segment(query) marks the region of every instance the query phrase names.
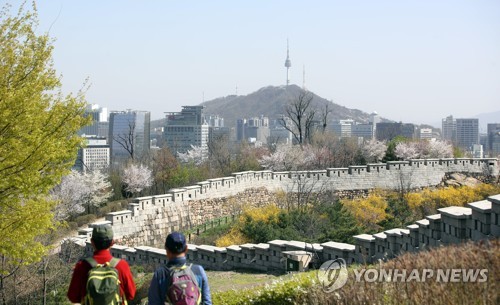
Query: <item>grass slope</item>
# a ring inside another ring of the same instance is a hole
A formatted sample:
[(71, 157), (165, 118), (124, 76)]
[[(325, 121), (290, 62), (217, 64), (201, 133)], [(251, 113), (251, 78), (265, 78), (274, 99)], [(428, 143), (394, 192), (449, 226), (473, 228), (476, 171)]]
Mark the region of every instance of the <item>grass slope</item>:
[(316, 278), (316, 271), (285, 276), (265, 287), (256, 289), (232, 290), (212, 294), (214, 304), (230, 305), (257, 304), (421, 304), (499, 304), (500, 262), (500, 240), (489, 242), (483, 242), (478, 244), (470, 243), (438, 248), (415, 254), (408, 253), (379, 266), (370, 266), (376, 268), (407, 270), (418, 269), (488, 269), (488, 281), (481, 283), (471, 283), (459, 282), (447, 283), (437, 282), (435, 278), (425, 282), (355, 282), (354, 269), (369, 268), (365, 266), (354, 266), (349, 269), (349, 278), (345, 286), (331, 293), (324, 292), (321, 285)]

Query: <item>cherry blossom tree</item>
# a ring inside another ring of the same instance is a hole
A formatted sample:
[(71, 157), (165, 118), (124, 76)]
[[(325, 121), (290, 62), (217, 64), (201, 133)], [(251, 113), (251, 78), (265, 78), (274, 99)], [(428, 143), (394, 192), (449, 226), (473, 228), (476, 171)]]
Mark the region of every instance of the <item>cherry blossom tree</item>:
[(453, 147), (449, 143), (442, 141), (418, 141), (416, 142), (402, 142), (397, 145), (395, 151), (396, 156), (400, 159), (407, 160), (421, 158), (419, 159), (432, 158), (449, 158), (453, 157)]
[(453, 156), (453, 147), (450, 143), (443, 141), (430, 141), (429, 144), (429, 153), (428, 157), (431, 158), (452, 158)]
[(453, 146), (447, 142), (441, 141), (419, 141), (417, 142), (401, 142), (396, 146), (395, 153), (398, 158), (403, 160), (416, 159), (439, 158), (453, 158)]
[(59, 185), (52, 189), (51, 194), (52, 198), (59, 202), (54, 211), (56, 219), (63, 220), (76, 216), (82, 213), (87, 209), (89, 213), (91, 208), (99, 207), (103, 203), (112, 196), (112, 188), (107, 176), (100, 171), (89, 171), (84, 174), (73, 170), (70, 174), (64, 177)]
[(124, 170), (122, 178), (122, 181), (125, 186), (125, 190), (133, 195), (134, 195), (142, 191), (142, 190), (151, 186), (153, 181), (152, 172), (147, 166), (140, 164), (133, 163), (129, 163), (127, 167)]
[(84, 212), (85, 208), (83, 198), (87, 197), (90, 192), (88, 185), (84, 181), (82, 174), (76, 171), (71, 171), (69, 175), (63, 177), (61, 183), (51, 191), (51, 196), (59, 202), (55, 210), (55, 218), (59, 220), (64, 220), (78, 215)]
[(304, 146), (285, 144), (279, 144), (276, 149), (272, 154), (263, 156), (259, 161), (262, 167), (270, 170), (277, 171), (303, 170), (323, 168), (330, 158), (330, 153), (327, 148), (321, 147), (315, 147), (311, 145), (302, 145)]
[(99, 170), (93, 170), (95, 171), (90, 171), (84, 174), (85, 181), (91, 190), (90, 194), (87, 198), (87, 205), (90, 211), (90, 207), (99, 207), (111, 197), (113, 193), (112, 187), (107, 175), (103, 172)]
[(414, 159), (418, 159), (420, 156), (419, 151), (417, 147), (417, 143), (415, 142), (400, 142), (402, 143), (398, 143), (395, 149), (395, 154), (398, 159), (407, 160)]
[(204, 162), (205, 156), (204, 152), (201, 146), (195, 146), (191, 145), (191, 149), (189, 150), (185, 153), (178, 153), (178, 158), (184, 163), (193, 163), (196, 165), (200, 165)]
[(369, 139), (371, 140), (365, 142), (362, 146), (361, 149), (361, 153), (363, 157), (368, 163), (373, 162), (377, 162), (381, 161), (385, 154), (387, 149), (387, 145), (385, 141), (379, 141), (375, 139)]
[(318, 162), (318, 153), (323, 151), (322, 150), (318, 151), (310, 145), (305, 145), (302, 147), (298, 145), (279, 144), (274, 153), (262, 157), (259, 161), (262, 166), (267, 169), (277, 171), (301, 170), (310, 169)]

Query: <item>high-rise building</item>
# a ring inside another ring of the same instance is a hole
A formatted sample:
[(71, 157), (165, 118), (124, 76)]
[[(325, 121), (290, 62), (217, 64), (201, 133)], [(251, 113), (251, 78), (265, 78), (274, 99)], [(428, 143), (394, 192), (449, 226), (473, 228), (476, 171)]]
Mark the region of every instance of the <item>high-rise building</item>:
[(452, 117), (451, 115), (442, 120), (442, 139), (446, 141), (449, 141), (453, 143), (456, 143), (456, 129), (457, 131), (456, 124), (456, 120), (453, 119), (453, 115)]
[(488, 145), (487, 149), (489, 156), (494, 157), (500, 155), (500, 123), (489, 123), (491, 124), (487, 124), (487, 131)]
[(355, 124), (354, 120), (350, 119), (345, 119), (347, 120), (339, 120), (338, 122), (334, 123), (331, 125), (331, 129), (338, 137), (343, 138), (348, 138), (352, 136), (352, 128)]
[(150, 147), (150, 112), (144, 111), (136, 111), (129, 110), (125, 111), (114, 111), (110, 113), (109, 130), (109, 141), (111, 152), (111, 159), (114, 164), (118, 163), (127, 159), (138, 159), (149, 153)]
[(167, 146), (174, 154), (185, 153), (194, 146), (201, 147), (202, 150), (205, 156), (208, 156), (209, 124), (207, 123), (203, 114), (203, 110), (204, 106), (183, 106), (181, 112), (172, 112), (166, 114), (166, 123), (164, 131), (164, 139)]
[(401, 136), (410, 139), (416, 139), (416, 133), (417, 127), (413, 124), (408, 123), (404, 123), (398, 122), (400, 123), (378, 123), (376, 126), (376, 138), (379, 140), (385, 140), (389, 141), (393, 139), (398, 136)]
[(460, 148), (465, 149), (469, 151), (472, 151), (474, 145), (479, 143), (479, 120), (471, 118), (456, 118), (456, 143)]
[(374, 111), (370, 114), (369, 123), (373, 126), (372, 129), (372, 138), (375, 138), (376, 134), (376, 128), (377, 124), (381, 121), (380, 116), (376, 111)]
[(281, 118), (283, 119), (276, 119), (270, 121), (270, 134), (268, 138), (268, 144), (274, 145), (275, 144), (292, 144), (293, 139), (293, 135), (290, 131), (283, 127), (283, 120), (286, 122), (286, 126), (292, 126), (292, 122), (290, 118), (286, 117)]
[(86, 143), (85, 147), (79, 149), (76, 162), (74, 167), (75, 169), (84, 173), (88, 171), (99, 170), (103, 169), (108, 167), (110, 163), (110, 148), (107, 143), (107, 139), (102, 137), (86, 137)]
[(351, 135), (358, 138), (362, 138), (365, 140), (369, 140), (373, 138), (374, 136), (374, 125), (371, 123), (367, 124), (358, 124), (352, 125)]
[(108, 121), (108, 112), (107, 108), (101, 107), (96, 104), (89, 104), (86, 109), (84, 114), (87, 118), (89, 115), (92, 119), (91, 125), (86, 126), (79, 130), (77, 134), (81, 135), (97, 137), (103, 137), (108, 138), (108, 130), (109, 126)]
[(224, 118), (217, 115), (206, 115), (205, 114), (204, 119), (210, 127), (216, 127), (214, 128), (224, 127)]
[(483, 146), (479, 144), (473, 144), (472, 153), (472, 157), (477, 158), (483, 158), (484, 156)]
[(261, 117), (243, 118), (237, 119), (236, 125), (236, 129), (237, 141), (240, 142), (244, 140), (250, 142), (250, 139), (255, 142), (256, 141), (263, 143), (267, 143), (268, 137), (270, 136), (270, 132), (269, 119), (264, 116), (259, 116)]
[(247, 124), (247, 120), (244, 118), (239, 118), (241, 119), (237, 119), (236, 126), (236, 140), (239, 142), (247, 138), (246, 135), (246, 131), (245, 129)]
[(433, 132), (432, 128), (420, 128), (419, 131), (419, 137), (420, 139), (424, 139), (429, 140), (433, 138)]

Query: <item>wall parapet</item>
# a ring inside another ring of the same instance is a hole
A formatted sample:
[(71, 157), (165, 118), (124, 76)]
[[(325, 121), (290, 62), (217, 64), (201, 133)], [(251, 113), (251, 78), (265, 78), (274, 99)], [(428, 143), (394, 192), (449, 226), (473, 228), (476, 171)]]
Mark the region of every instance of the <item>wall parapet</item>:
[(498, 159), (492, 158), (473, 159), (469, 158), (460, 158), (456, 159), (432, 159), (401, 161), (392, 161), (385, 163), (371, 164), (360, 166), (350, 166), (346, 168), (328, 168), (324, 170), (302, 171), (288, 171), (274, 172), (270, 170), (237, 172), (230, 176), (211, 179), (188, 186), (172, 189), (164, 194), (134, 198), (126, 210), (106, 214), (104, 218), (112, 224), (116, 237), (120, 241), (134, 244), (152, 241), (168, 232), (198, 225), (200, 221), (216, 216), (213, 211), (221, 211), (221, 207), (196, 204), (201, 200), (211, 200), (231, 197), (251, 189), (264, 188), (271, 192), (280, 191), (288, 192), (309, 191), (360, 191), (378, 188), (389, 189), (399, 189), (404, 184), (408, 188), (419, 188), (439, 185), (442, 181), (446, 174), (459, 172), (498, 176), (499, 170)]
[[(406, 252), (416, 252), (437, 246), (500, 238), (500, 193), (481, 201), (469, 203), (466, 207), (453, 206), (439, 209), (440, 213), (427, 216), (404, 229), (396, 228), (373, 234), (362, 234), (354, 236), (355, 244), (350, 244), (331, 241), (313, 244), (299, 241), (287, 240), (274, 240), (267, 243), (235, 245), (224, 247), (218, 247), (206, 245), (188, 245), (187, 259), (191, 262), (203, 265), (206, 269), (219, 270), (250, 269), (265, 271), (286, 271), (286, 260), (292, 251), (300, 251), (312, 258), (308, 267), (318, 266), (326, 261), (341, 258), (348, 264), (357, 263), (364, 264), (393, 258)], [(147, 246), (129, 247), (121, 245), (113, 245), (110, 252), (115, 257), (127, 260), (130, 264), (166, 264), (166, 250)], [(80, 237), (68, 239), (72, 243), (84, 246), (88, 255), (93, 252), (90, 242), (91, 228), (80, 230)], [(100, 225), (110, 222), (105, 221), (94, 225)]]

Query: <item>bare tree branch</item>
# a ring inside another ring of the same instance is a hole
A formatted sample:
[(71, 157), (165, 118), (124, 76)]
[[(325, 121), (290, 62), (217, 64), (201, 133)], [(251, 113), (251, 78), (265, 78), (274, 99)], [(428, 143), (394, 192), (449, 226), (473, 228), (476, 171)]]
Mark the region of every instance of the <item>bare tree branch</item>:
[[(310, 139), (307, 138), (311, 136), (311, 128), (313, 120), (316, 111), (309, 110), (313, 97), (312, 93), (305, 91), (301, 91), (298, 97), (289, 104), (285, 109), (285, 116), (280, 119), (280, 123), (284, 128), (292, 133), (297, 143), (301, 145)], [(285, 117), (291, 120), (291, 125), (288, 124)]]
[(321, 112), (321, 116), (322, 128), (322, 132), (324, 133), (326, 129), (328, 120), (328, 116), (332, 111), (333, 110), (329, 109), (329, 103), (327, 103), (326, 105), (325, 103), (325, 107)]
[(126, 133), (120, 134), (113, 136), (113, 140), (126, 150), (129, 155), (131, 159), (134, 159), (134, 155), (135, 133), (135, 121), (130, 121), (130, 119), (128, 123), (129, 127)]

